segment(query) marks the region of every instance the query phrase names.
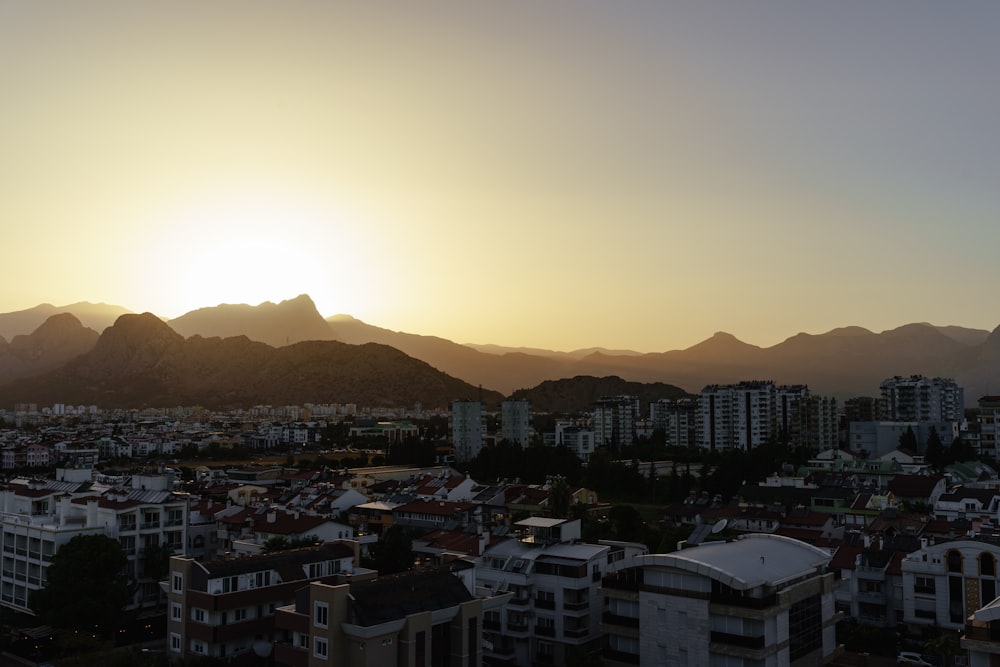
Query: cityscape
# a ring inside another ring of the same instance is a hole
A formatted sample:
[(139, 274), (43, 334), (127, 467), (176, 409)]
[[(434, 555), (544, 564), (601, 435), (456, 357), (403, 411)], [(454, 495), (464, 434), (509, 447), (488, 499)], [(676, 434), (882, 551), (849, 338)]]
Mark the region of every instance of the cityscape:
[[(996, 465), (1000, 396), (969, 399), (963, 386), (949, 378), (913, 374), (886, 377), (866, 395), (839, 399), (814, 393), (809, 386), (757, 379), (709, 384), (692, 394), (670, 385), (578, 376), (567, 396), (598, 395), (554, 410), (536, 390), (447, 401), (381, 406), (352, 403), (259, 404), (227, 409), (190, 406), (104, 407), (94, 404), (18, 402), (0, 410), (0, 469), (4, 470), (0, 598), (11, 632), (7, 653), (34, 661), (67, 659), (66, 632), (90, 632), (88, 651), (126, 662), (305, 666), (314, 664), (443, 665), (879, 664), (878, 660), (948, 665), (987, 663), (1000, 649), (993, 627), (1000, 539), (1000, 479)], [(116, 336), (117, 321), (92, 345)], [(141, 362), (161, 367), (170, 353)], [(638, 392), (596, 395), (613, 387)], [(116, 566), (95, 574), (107, 559)]]
[(1000, 279), (999, 3), (880, 0), (876, 2), (510, 0), (502, 3), (215, 0), (208, 2), (0, 0), (0, 491), (0, 667), (813, 667), (994, 667), (1000, 665), (1000, 319), (987, 294)]

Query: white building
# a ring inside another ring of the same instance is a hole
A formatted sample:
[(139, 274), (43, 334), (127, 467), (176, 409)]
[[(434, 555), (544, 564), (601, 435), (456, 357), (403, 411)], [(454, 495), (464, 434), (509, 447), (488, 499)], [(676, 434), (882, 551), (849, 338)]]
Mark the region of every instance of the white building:
[(515, 523), (522, 532), (520, 539), (507, 539), (488, 547), (479, 561), (477, 585), (498, 593), (514, 593), (505, 610), (485, 612), (483, 624), (489, 646), (483, 658), (519, 665), (542, 664), (571, 664), (572, 655), (582, 656), (599, 651), (601, 642), (600, 624), (602, 612), (598, 590), (603, 576), (619, 569), (637, 555), (647, 551), (643, 545), (602, 541), (594, 544), (580, 542), (580, 520), (533, 517)]
[(698, 417), (698, 404), (696, 399), (661, 399), (650, 404), (650, 417), (654, 429), (660, 429), (664, 431), (666, 444), (687, 447), (693, 447), (696, 441)]
[(750, 450), (765, 445), (774, 433), (775, 423), (775, 406), (776, 388), (772, 381), (747, 381), (729, 385), (708, 385), (701, 391), (699, 398), (699, 446), (710, 451), (733, 449)]
[(67, 482), (33, 482), (25, 484), (13, 484), (0, 491), (0, 500), (3, 508), (0, 541), (3, 557), (0, 573), (0, 604), (22, 612), (32, 613), (28, 604), (31, 591), (44, 587), (46, 580), (45, 572), (53, 555), (76, 535), (102, 534), (119, 541), (128, 560), (127, 575), (139, 584), (132, 607), (158, 603), (161, 593), (158, 583), (157, 563), (148, 562), (159, 547), (167, 546), (175, 553), (184, 553), (186, 547), (187, 499), (169, 491), (111, 490), (101, 494), (88, 490), (90, 486)]
[(967, 539), (925, 546), (909, 554), (902, 562), (904, 623), (933, 626), (958, 630), (964, 627), (968, 617), (997, 596), (997, 564), (1000, 559), (1000, 546), (989, 542)]
[(834, 629), (838, 619), (833, 598), (834, 575), (825, 571), (831, 556), (825, 551), (791, 538), (752, 533), (732, 542), (711, 542), (669, 554), (653, 554), (636, 557), (634, 566), (606, 579), (601, 589), (605, 610), (603, 628), (609, 639), (604, 656), (607, 665), (765, 665), (815, 665), (830, 661), (838, 652)]
[(554, 446), (565, 446), (579, 458), (586, 461), (596, 448), (596, 438), (593, 430), (575, 420), (556, 422)]
[(451, 403), (451, 427), (455, 458), (456, 462), (470, 461), (476, 458), (486, 442), (487, 427), (486, 422), (486, 412), (483, 404), (477, 401), (465, 400), (458, 400)]

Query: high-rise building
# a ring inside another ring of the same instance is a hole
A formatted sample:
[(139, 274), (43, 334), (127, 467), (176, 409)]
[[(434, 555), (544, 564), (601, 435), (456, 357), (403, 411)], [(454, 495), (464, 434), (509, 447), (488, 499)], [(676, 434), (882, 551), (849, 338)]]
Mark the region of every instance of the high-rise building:
[(456, 400), (451, 405), (451, 413), (450, 417), (453, 447), (456, 462), (470, 461), (476, 458), (486, 442), (487, 429), (485, 408), (481, 402), (469, 400)]
[(680, 399), (661, 399), (650, 404), (650, 417), (654, 430), (660, 430), (664, 432), (666, 444), (685, 447), (693, 447), (696, 443), (698, 416), (698, 404), (696, 399), (684, 398)]
[(961, 422), (964, 418), (964, 390), (949, 378), (927, 378), (918, 374), (907, 377), (896, 376), (885, 380), (880, 384), (882, 416), (882, 421), (943, 422)]
[(614, 397), (601, 397), (596, 403), (593, 410), (593, 427), (597, 446), (604, 446), (618, 449), (632, 444), (634, 433), (634, 422), (640, 415), (640, 402), (638, 397), (632, 396), (616, 396)]
[(699, 395), (699, 444), (701, 448), (711, 450), (742, 449), (747, 451), (766, 444), (774, 434), (776, 388), (772, 381), (746, 381), (735, 384), (706, 386)]
[(529, 400), (519, 399), (521, 400), (506, 400), (501, 403), (501, 438), (512, 443), (516, 443), (522, 447), (530, 445), (531, 431), (531, 405)]

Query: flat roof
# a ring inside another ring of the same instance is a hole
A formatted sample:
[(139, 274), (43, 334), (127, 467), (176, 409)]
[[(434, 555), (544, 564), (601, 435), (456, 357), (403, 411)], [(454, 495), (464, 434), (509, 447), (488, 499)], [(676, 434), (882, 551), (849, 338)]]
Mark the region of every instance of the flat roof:
[(527, 518), (516, 522), (515, 525), (528, 527), (549, 528), (557, 526), (566, 523), (566, 519), (542, 517), (529, 517)]
[(637, 557), (637, 565), (671, 567), (685, 570), (717, 580), (737, 590), (748, 590), (762, 585), (775, 586), (808, 574), (827, 564), (831, 559), (830, 553), (798, 540), (777, 535), (763, 534), (749, 534), (730, 542), (710, 542), (669, 554), (651, 554)]

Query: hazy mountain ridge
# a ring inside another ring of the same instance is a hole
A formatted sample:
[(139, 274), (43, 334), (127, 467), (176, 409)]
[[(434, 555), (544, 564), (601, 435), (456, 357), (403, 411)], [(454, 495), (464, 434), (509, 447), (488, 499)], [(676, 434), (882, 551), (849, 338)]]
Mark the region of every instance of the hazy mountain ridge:
[[(480, 390), (387, 346), (375, 344), (355, 346), (335, 341), (308, 341), (278, 348), (242, 336), (229, 338), (195, 336), (185, 339), (153, 314), (124, 315), (100, 337), (93, 349), (59, 368), (39, 376), (16, 380), (0, 388), (0, 403), (8, 405), (21, 401), (49, 404), (55, 402), (94, 404), (109, 407), (200, 405), (211, 408), (245, 407), (256, 404), (357, 403), (365, 405), (445, 407), (454, 399), (479, 397)], [(483, 400), (495, 405), (501, 398), (499, 393), (483, 391)]]
[(124, 307), (102, 303), (79, 302), (59, 307), (44, 303), (28, 309), (0, 314), (0, 337), (7, 341), (12, 341), (15, 336), (31, 334), (55, 314), (71, 313), (85, 327), (99, 333), (113, 324), (119, 316), (132, 312)]
[(605, 377), (577, 376), (572, 378), (545, 381), (533, 388), (515, 391), (510, 398), (530, 400), (533, 410), (554, 413), (570, 413), (579, 412), (594, 404), (600, 397), (626, 395), (639, 397), (641, 409), (644, 414), (649, 403), (662, 399), (677, 399), (690, 395), (679, 387), (659, 382), (653, 383), (630, 382), (615, 376)]
[[(174, 395), (169, 387), (185, 381), (180, 371), (200, 373), (222, 384), (225, 377), (246, 383), (246, 391), (263, 389), (251, 371), (268, 380), (294, 383), (296, 378), (266, 365), (257, 345), (279, 351), (322, 336), (324, 342), (340, 341), (352, 350), (369, 343), (387, 346), (422, 362), (468, 385), (508, 394), (555, 380), (585, 376), (600, 378), (616, 377), (625, 382), (660, 383), (695, 394), (707, 384), (766, 378), (784, 384), (808, 384), (814, 393), (842, 398), (877, 394), (879, 382), (890, 376), (916, 374), (951, 377), (965, 387), (968, 405), (1000, 383), (1000, 332), (917, 323), (878, 333), (856, 326), (841, 327), (822, 334), (799, 333), (769, 348), (750, 345), (723, 331), (687, 349), (653, 353), (596, 349), (564, 352), (487, 345), (467, 346), (439, 337), (398, 332), (373, 326), (345, 314), (323, 319), (307, 294), (279, 303), (202, 308), (170, 321), (166, 330), (148, 330), (160, 350), (111, 346), (122, 356), (111, 367), (145, 363), (179, 354), (198, 359), (194, 366), (172, 365), (175, 375), (146, 375), (134, 388), (148, 393), (156, 388), (165, 397)], [(0, 342), (0, 384), (48, 371), (93, 348), (109, 344), (124, 333), (135, 324), (128, 318), (107, 330), (108, 339), (65, 319), (66, 346), (53, 342), (52, 330), (21, 337), (17, 344)], [(355, 383), (356, 390), (365, 396), (394, 395)], [(208, 360), (212, 354), (228, 357), (229, 372)], [(289, 364), (305, 353), (301, 350), (275, 355)], [(382, 377), (395, 391), (404, 389), (397, 380)], [(242, 397), (241, 390), (227, 388), (227, 397)], [(260, 338), (281, 341), (280, 345), (267, 345)], [(360, 394), (343, 401), (364, 402)], [(283, 395), (299, 395), (289, 387)]]

